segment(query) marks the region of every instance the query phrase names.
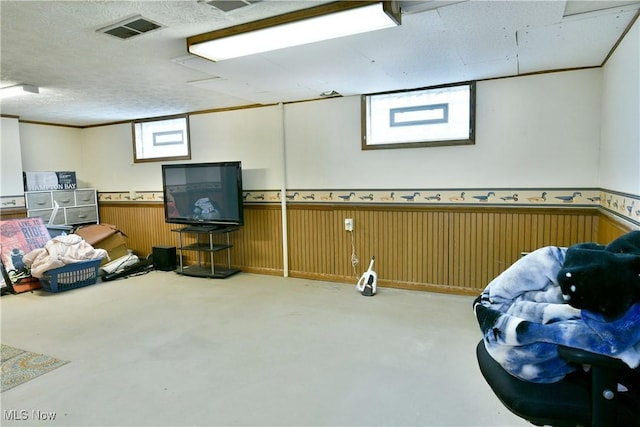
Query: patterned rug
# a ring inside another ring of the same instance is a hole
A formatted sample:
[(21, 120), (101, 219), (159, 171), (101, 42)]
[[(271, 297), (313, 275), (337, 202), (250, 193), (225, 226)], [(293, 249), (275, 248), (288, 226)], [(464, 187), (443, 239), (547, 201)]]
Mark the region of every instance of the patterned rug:
[(17, 386), (66, 364), (67, 362), (45, 355), (34, 353), (6, 345), (2, 344), (0, 346), (1, 374), (1, 384), (0, 393)]

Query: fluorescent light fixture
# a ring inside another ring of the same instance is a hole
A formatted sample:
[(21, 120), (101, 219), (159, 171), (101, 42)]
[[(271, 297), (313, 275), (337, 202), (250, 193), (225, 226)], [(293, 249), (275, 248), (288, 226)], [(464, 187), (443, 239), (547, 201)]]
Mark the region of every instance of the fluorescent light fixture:
[(4, 98), (21, 95), (26, 93), (37, 94), (39, 93), (39, 88), (35, 86), (26, 84), (21, 84), (0, 88), (0, 98)]
[(289, 47), (397, 26), (401, 23), (398, 1), (339, 1), (235, 26), (186, 38), (189, 52), (213, 61), (219, 61)]

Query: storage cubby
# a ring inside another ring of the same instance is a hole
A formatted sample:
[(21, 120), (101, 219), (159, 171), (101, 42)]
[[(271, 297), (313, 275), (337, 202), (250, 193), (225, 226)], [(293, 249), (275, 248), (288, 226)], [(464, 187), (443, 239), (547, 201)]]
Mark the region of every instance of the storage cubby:
[[(40, 217), (45, 223), (49, 223), (52, 215), (55, 215), (51, 224), (54, 225), (74, 225), (94, 223), (99, 223), (97, 199), (97, 193), (95, 189), (76, 189), (70, 190), (30, 191), (25, 193), (28, 217)], [(55, 209), (57, 203), (58, 210)]]

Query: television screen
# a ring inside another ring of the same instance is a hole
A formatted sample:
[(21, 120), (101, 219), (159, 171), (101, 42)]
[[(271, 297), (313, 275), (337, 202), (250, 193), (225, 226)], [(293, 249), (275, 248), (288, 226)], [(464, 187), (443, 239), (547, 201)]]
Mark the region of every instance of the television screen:
[(219, 162), (217, 163), (199, 163), (162, 165), (165, 219), (169, 223), (218, 226), (231, 225), (243, 225), (242, 177), (241, 162)]

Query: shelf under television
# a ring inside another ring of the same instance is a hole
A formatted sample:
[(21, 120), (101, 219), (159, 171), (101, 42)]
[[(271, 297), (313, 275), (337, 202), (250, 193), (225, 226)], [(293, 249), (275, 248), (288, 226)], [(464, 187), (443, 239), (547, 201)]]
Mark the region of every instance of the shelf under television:
[(204, 243), (200, 242), (198, 243), (194, 243), (183, 246), (181, 249), (190, 251), (211, 252), (216, 252), (221, 250), (228, 249), (232, 247), (232, 245), (226, 244), (215, 244), (212, 246), (209, 245), (209, 243)]
[(223, 267), (215, 267), (213, 275), (209, 266), (204, 266), (194, 265), (192, 266), (184, 266), (181, 271), (179, 268), (176, 272), (181, 275), (197, 277), (210, 278), (226, 278), (241, 271), (238, 269), (231, 269)]

